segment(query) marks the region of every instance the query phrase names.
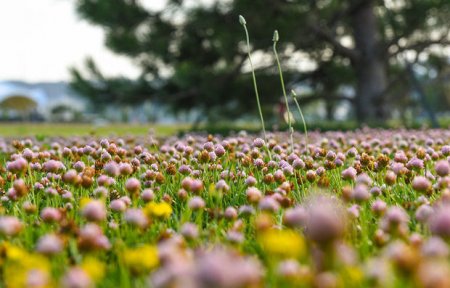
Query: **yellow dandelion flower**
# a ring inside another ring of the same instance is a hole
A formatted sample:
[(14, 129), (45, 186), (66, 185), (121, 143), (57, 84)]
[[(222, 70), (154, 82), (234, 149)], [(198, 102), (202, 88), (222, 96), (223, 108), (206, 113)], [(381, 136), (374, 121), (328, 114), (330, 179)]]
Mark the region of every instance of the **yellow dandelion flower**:
[(100, 280), (104, 277), (105, 271), (106, 268), (104, 263), (93, 257), (87, 257), (82, 261), (81, 266), (81, 268), (85, 271), (88, 276), (96, 282)]
[(81, 197), (79, 204), (80, 202), (80, 207), (81, 209), (84, 208), (85, 205), (92, 201), (92, 199), (87, 197), (83, 197), (82, 199)]
[(145, 245), (140, 247), (134, 248), (126, 249), (123, 254), (123, 261), (126, 267), (128, 267), (132, 273), (138, 274), (145, 273), (156, 267), (159, 263), (158, 252), (156, 246)]
[(299, 234), (291, 230), (278, 230), (272, 229), (264, 232), (258, 239), (258, 240), (266, 253), (274, 256), (278, 256), (284, 258), (296, 258), (304, 254), (306, 247), (305, 241), (303, 237)]
[[(50, 264), (48, 259), (41, 255), (34, 253), (30, 253), (19, 247), (5, 243), (4, 246), (6, 254), (6, 258), (3, 264), (4, 274), (4, 282), (6, 287), (15, 287), (13, 288), (27, 287), (27, 282), (31, 273), (35, 274), (37, 273), (41, 274), (41, 278), (45, 280), (50, 279)], [(48, 287), (44, 280), (42, 287)]]
[(22, 259), (25, 259), (27, 255), (27, 252), (21, 248), (10, 244), (11, 243), (6, 243), (4, 244), (5, 246), (6, 256), (7, 260), (12, 260), (12, 261), (16, 260), (18, 261)]
[(356, 287), (360, 287), (364, 279), (364, 274), (360, 267), (354, 266), (347, 266), (343, 269), (342, 274), (342, 276), (349, 285), (350, 286)]
[(212, 183), (211, 183), (208, 188), (208, 192), (211, 194), (213, 194), (217, 192), (214, 184)]
[(172, 213), (172, 208), (168, 203), (164, 202), (159, 203), (153, 202), (148, 203), (144, 208), (144, 212), (148, 217), (165, 218), (169, 218)]

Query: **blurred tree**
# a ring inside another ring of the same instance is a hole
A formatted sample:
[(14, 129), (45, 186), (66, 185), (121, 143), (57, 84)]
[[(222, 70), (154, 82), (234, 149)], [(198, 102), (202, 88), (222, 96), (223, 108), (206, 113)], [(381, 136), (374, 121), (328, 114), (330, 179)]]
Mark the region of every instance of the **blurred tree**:
[[(321, 99), (326, 101), (328, 114), (332, 117), (335, 101), (347, 100), (353, 103), (358, 121), (384, 120), (389, 115), (390, 95), (403, 79), (395, 74), (401, 67), (400, 54), (408, 55), (421, 53), (425, 57), (432, 50), (449, 44), (450, 1), (444, 0), (251, 0), (197, 1), (168, 0), (165, 9), (157, 12), (149, 8), (144, 0), (77, 0), (77, 11), (84, 18), (105, 30), (107, 47), (116, 53), (132, 58), (142, 71), (138, 80), (118, 79), (105, 79), (90, 59), (87, 66), (90, 74), (86, 76), (73, 68), (73, 87), (96, 101), (114, 103), (137, 103), (150, 97), (169, 103), (175, 110), (200, 109), (205, 117), (213, 118), (224, 115), (230, 118), (238, 117), (244, 111), (255, 111), (255, 105), (245, 50), (243, 29), (238, 22), (238, 14), (244, 15), (248, 24), (254, 56), (257, 63), (257, 78), (266, 112), (279, 101), (280, 89), (271, 53), (271, 37), (274, 29), (278, 29), (281, 35), (280, 50), (285, 76), (292, 88), (299, 84), (312, 86), (314, 93), (301, 99), (303, 104)], [(354, 86), (355, 96), (341, 92)]]
[(21, 113), (28, 113), (37, 108), (37, 103), (32, 99), (26, 96), (20, 95), (12, 95), (0, 102), (0, 107), (4, 109), (7, 109), (14, 110)]
[(15, 112), (20, 116), (21, 120), (25, 120), (32, 115), (32, 114), (36, 109), (38, 105), (34, 100), (24, 95), (12, 95), (0, 102), (0, 109), (4, 112)]
[(109, 104), (137, 104), (141, 103), (143, 99), (148, 99), (154, 92), (154, 90), (150, 83), (142, 78), (135, 80), (128, 79), (121, 77), (111, 78), (107, 78), (100, 72), (91, 58), (86, 59), (86, 66), (88, 70), (88, 75), (84, 76), (77, 70), (73, 68), (71, 70), (72, 79), (71, 86), (81, 94), (87, 97), (100, 108), (104, 105)]

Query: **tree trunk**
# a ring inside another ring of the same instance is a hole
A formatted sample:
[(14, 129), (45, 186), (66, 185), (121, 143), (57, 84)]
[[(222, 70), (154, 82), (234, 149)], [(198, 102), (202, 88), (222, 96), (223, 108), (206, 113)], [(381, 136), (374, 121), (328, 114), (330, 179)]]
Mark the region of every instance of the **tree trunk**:
[(374, 11), (374, 7), (373, 0), (368, 0), (356, 10), (352, 16), (353, 29), (353, 35), (358, 56), (352, 63), (355, 69), (357, 82), (356, 85), (356, 93), (355, 104), (357, 120), (361, 123), (375, 121), (379, 122), (385, 120), (387, 115), (386, 107), (382, 97), (387, 85), (385, 65), (380, 48), (380, 39), (377, 28), (377, 20)]
[(325, 91), (325, 106), (326, 116), (326, 120), (331, 121), (335, 120), (334, 119), (334, 115), (336, 103), (333, 99), (328, 99), (332, 97), (328, 97), (326, 96), (332, 95), (332, 91), (326, 90)]

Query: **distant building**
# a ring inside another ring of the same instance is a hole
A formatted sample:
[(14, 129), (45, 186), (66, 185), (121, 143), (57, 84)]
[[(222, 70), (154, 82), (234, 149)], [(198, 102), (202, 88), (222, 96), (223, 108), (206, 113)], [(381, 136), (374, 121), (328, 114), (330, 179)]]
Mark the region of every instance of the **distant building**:
[(28, 83), (20, 81), (0, 81), (0, 119), (5, 120), (58, 121), (79, 121), (82, 117), (88, 105), (87, 101), (71, 89), (67, 83), (63, 82)]

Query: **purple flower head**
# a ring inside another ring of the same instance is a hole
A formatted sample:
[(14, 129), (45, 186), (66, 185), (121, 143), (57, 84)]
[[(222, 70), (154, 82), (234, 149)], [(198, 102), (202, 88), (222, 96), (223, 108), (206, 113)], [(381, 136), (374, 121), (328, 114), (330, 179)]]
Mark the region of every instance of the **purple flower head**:
[[(123, 162), (119, 164), (119, 167), (120, 175), (131, 175), (133, 172), (133, 167), (128, 163), (123, 163)], [(112, 176), (114, 175), (109, 175)]]
[(331, 161), (335, 160), (337, 156), (335, 152), (331, 151), (328, 151), (326, 155), (326, 159), (330, 161)]
[(184, 165), (184, 164), (180, 166), (178, 170), (178, 172), (179, 172), (184, 175), (189, 175), (192, 171), (192, 170), (188, 165)]
[(360, 213), (360, 209), (361, 207), (359, 205), (355, 204), (353, 205), (348, 208), (347, 209), (348, 215), (352, 218), (359, 218)]
[(279, 210), (280, 206), (280, 204), (276, 201), (274, 197), (268, 196), (266, 196), (259, 201), (259, 209), (270, 212), (276, 212)]
[(116, 177), (120, 175), (120, 171), (119, 166), (116, 162), (112, 161), (111, 161), (107, 163), (106, 163), (103, 168), (106, 174), (112, 177)]
[(198, 237), (199, 231), (198, 233), (198, 228), (196, 224), (188, 222), (188, 223), (183, 224), (183, 225), (180, 230), (180, 232), (183, 236), (184, 237), (189, 240), (195, 239)]
[(398, 206), (392, 206), (387, 209), (385, 214), (380, 223), (381, 229), (387, 233), (396, 232), (405, 233), (408, 228), (409, 217), (407, 213), (406, 213), (404, 209)]
[(248, 205), (244, 205), (240, 207), (239, 208), (239, 214), (244, 215), (251, 215), (255, 213), (254, 208), (252, 206)]
[(351, 167), (347, 168), (348, 169), (343, 170), (341, 175), (344, 180), (356, 180), (357, 172), (355, 168)]
[(303, 160), (299, 158), (298, 158), (294, 160), (292, 164), (293, 168), (297, 170), (303, 169), (305, 168), (305, 164)]
[(431, 257), (435, 258), (436, 257), (447, 258), (450, 253), (448, 245), (439, 237), (431, 237), (422, 245), (421, 250), (422, 255), (426, 257)]
[(215, 189), (219, 191), (228, 192), (230, 189), (229, 185), (225, 182), (226, 181), (222, 179), (218, 181), (215, 186)]
[(219, 157), (223, 156), (226, 152), (225, 148), (220, 144), (216, 144), (214, 151), (217, 156)]
[(237, 210), (233, 207), (227, 207), (224, 213), (224, 217), (229, 220), (232, 220), (237, 218), (238, 214)]
[(369, 191), (372, 196), (380, 196), (382, 193), (382, 189), (380, 187), (376, 186), (373, 187), (369, 190), (371, 191)]
[(62, 251), (63, 249), (63, 243), (61, 239), (57, 236), (54, 234), (48, 234), (43, 236), (37, 241), (36, 251), (43, 254), (48, 255), (53, 255), (58, 253)]
[(445, 204), (437, 208), (433, 215), (430, 216), (428, 221), (430, 230), (433, 235), (439, 236), (443, 238), (450, 238), (450, 208), (449, 206)]
[(351, 158), (354, 158), (357, 154), (358, 156), (358, 152), (356, 148), (354, 147), (350, 148), (348, 151), (347, 149), (346, 155)]
[(372, 180), (369, 175), (368, 175), (365, 173), (360, 173), (356, 178), (356, 184), (363, 184), (367, 186), (371, 186), (372, 184)]
[(131, 193), (135, 193), (139, 192), (141, 188), (141, 184), (139, 180), (135, 178), (130, 178), (126, 181), (125, 186), (126, 190)]
[(251, 187), (246, 190), (246, 195), (249, 202), (254, 203), (258, 203), (260, 200), (262, 196), (262, 192), (257, 188), (255, 187)]
[(336, 199), (325, 196), (318, 196), (311, 199), (307, 207), (308, 215), (305, 231), (306, 235), (312, 240), (318, 243), (328, 243), (339, 238), (344, 234), (345, 226), (346, 226), (345, 213), (340, 203)]
[(429, 180), (425, 177), (421, 176), (416, 176), (413, 180), (412, 182), (412, 186), (414, 190), (421, 192), (427, 192), (430, 188), (431, 190), (431, 184)]
[(92, 281), (88, 275), (83, 269), (76, 267), (72, 268), (70, 268), (63, 277), (61, 282), (61, 286), (65, 288), (88, 288), (93, 286), (93, 285)]
[(264, 165), (265, 163), (263, 159), (259, 158), (255, 159), (253, 163), (256, 167), (260, 168), (264, 167)]
[(51, 207), (45, 207), (41, 212), (40, 216), (43, 220), (45, 222), (56, 222), (60, 220), (62, 216), (60, 211), (58, 209)]
[(442, 154), (445, 156), (449, 156), (450, 154), (450, 145), (446, 145), (442, 147), (441, 150)]
[(238, 244), (243, 242), (245, 239), (245, 237), (241, 232), (233, 230), (229, 230), (226, 235), (226, 239), (232, 243)]
[(424, 168), (424, 164), (423, 160), (416, 158), (412, 158), (406, 165), (407, 168), (409, 169), (416, 170), (420, 170)]
[(423, 204), (416, 210), (415, 217), (417, 220), (418, 221), (422, 223), (426, 223), (433, 214), (434, 213), (434, 209), (429, 205), (427, 204)]
[(406, 163), (408, 160), (408, 158), (403, 151), (398, 151), (400, 152), (396, 152), (394, 156), (394, 160), (395, 162)]
[(111, 186), (115, 184), (115, 182), (114, 178), (111, 177), (106, 175), (100, 175), (97, 179), (97, 184), (100, 186), (107, 187)]
[(188, 203), (188, 207), (192, 210), (200, 210), (204, 208), (206, 204), (205, 205), (205, 201), (202, 198), (198, 196), (194, 196), (194, 197), (190, 199)]
[(381, 200), (377, 200), (372, 204), (371, 208), (373, 212), (377, 215), (383, 215), (387, 208), (387, 204), (383, 201)]
[(258, 287), (262, 277), (263, 273), (262, 267), (256, 259), (240, 256), (232, 251), (229, 251), (224, 248), (218, 247), (211, 251), (203, 253), (196, 257), (196, 263), (194, 267), (195, 287), (203, 288), (210, 287), (224, 288), (239, 287)]
[(85, 168), (85, 163), (81, 161), (78, 161), (73, 164), (73, 168), (78, 172), (82, 172)]
[(22, 151), (22, 155), (26, 160), (31, 161), (34, 157), (35, 159), (35, 155), (33, 151), (28, 148), (25, 148), (23, 152)]
[(352, 198), (356, 201), (358, 202), (362, 202), (367, 201), (370, 197), (371, 194), (370, 194), (367, 186), (363, 184), (357, 184), (353, 190), (352, 194)]
[(13, 173), (21, 173), (25, 172), (28, 168), (28, 162), (24, 158), (20, 157), (11, 162), (7, 162), (6, 169), (9, 171)]
[(436, 162), (435, 166), (436, 174), (442, 177), (447, 176), (450, 172), (450, 165), (448, 161), (446, 160), (441, 160), (437, 162)]
[(97, 221), (102, 221), (106, 219), (107, 213), (105, 206), (103, 202), (99, 200), (92, 200), (84, 206), (81, 212), (84, 218), (85, 217), (88, 221), (99, 222)]
[(22, 229), (23, 226), (21, 221), (17, 218), (13, 216), (0, 216), (0, 235), (11, 236), (17, 235)]
[(299, 263), (295, 260), (291, 259), (293, 260), (286, 260), (279, 263), (277, 269), (277, 274), (282, 277), (285, 278), (290, 278), (294, 279), (298, 277), (298, 275), (302, 272), (300, 271), (301, 269)]
[(245, 179), (245, 184), (248, 186), (255, 186), (257, 182), (256, 178), (255, 178), (252, 176), (248, 176), (246, 180)]
[(308, 215), (307, 210), (300, 206), (299, 207), (291, 208), (286, 210), (283, 217), (283, 224), (289, 227), (293, 227), (297, 228), (302, 227), (306, 224)]
[(43, 164), (42, 169), (46, 172), (57, 173), (63, 170), (65, 170), (65, 168), (64, 164), (60, 161), (53, 160), (49, 160)]
[(148, 220), (144, 213), (141, 209), (131, 208), (131, 209), (126, 210), (124, 218), (127, 223), (134, 226), (141, 228), (146, 228), (148, 224)]
[(110, 206), (111, 210), (115, 212), (122, 212), (126, 210), (127, 206), (124, 201), (123, 201), (120, 199), (116, 199), (112, 201), (111, 200)]
[(154, 194), (153, 190), (149, 189), (144, 189), (141, 194), (141, 197), (144, 202), (149, 202), (153, 200), (154, 198)]
[(256, 148), (260, 148), (264, 146), (265, 145), (265, 141), (264, 140), (260, 138), (257, 138), (253, 140), (253, 146), (258, 147)]

